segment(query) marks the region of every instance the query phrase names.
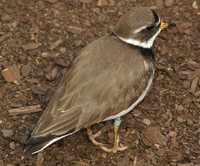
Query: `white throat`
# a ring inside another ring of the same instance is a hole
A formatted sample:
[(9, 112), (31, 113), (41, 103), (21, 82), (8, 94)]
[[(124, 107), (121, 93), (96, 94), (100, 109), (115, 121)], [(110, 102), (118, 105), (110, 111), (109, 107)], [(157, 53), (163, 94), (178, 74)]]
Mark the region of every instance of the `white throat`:
[(119, 39), (129, 44), (145, 48), (151, 48), (153, 45), (155, 39), (160, 32), (161, 30), (160, 28), (157, 33), (147, 41), (143, 42), (140, 41), (135, 39), (129, 38), (125, 38), (118, 36)]

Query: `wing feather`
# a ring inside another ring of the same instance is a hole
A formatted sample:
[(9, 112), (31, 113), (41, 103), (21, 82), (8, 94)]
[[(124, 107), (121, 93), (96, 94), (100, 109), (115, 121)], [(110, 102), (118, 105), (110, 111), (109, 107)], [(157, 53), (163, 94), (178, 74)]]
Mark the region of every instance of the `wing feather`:
[[(84, 49), (80, 55), (74, 60), (70, 70), (65, 76), (54, 96), (50, 102), (32, 133), (32, 137), (42, 137), (50, 134), (57, 135), (62, 135), (75, 128), (75, 132), (84, 127), (86, 127), (103, 120), (110, 116), (117, 114), (121, 111), (128, 108), (139, 96), (142, 92), (142, 91), (146, 86), (152, 72), (144, 66), (145, 57), (139, 55), (139, 51), (111, 36), (107, 36), (94, 42)], [(116, 46), (114, 47), (111, 53), (110, 47)]]

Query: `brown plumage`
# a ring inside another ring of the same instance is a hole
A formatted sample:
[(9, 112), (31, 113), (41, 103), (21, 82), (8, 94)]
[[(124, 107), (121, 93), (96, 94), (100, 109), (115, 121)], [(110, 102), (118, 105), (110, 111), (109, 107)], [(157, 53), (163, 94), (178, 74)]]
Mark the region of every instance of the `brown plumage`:
[[(34, 129), (29, 139), (25, 148), (25, 153), (29, 154), (37, 152), (45, 147), (45, 145), (50, 144), (60, 139), (75, 132), (99, 122), (106, 120), (110, 117), (118, 114), (122, 111), (128, 109), (140, 96), (142, 94), (154, 72), (154, 59), (150, 49), (146, 49), (128, 44), (120, 40), (117, 36), (120, 35), (120, 24), (118, 24), (114, 32), (93, 42), (82, 50), (72, 63), (69, 72), (66, 73), (62, 81), (43, 114)], [(147, 15), (147, 26), (156, 22), (155, 18), (151, 10), (147, 8), (141, 8), (145, 10), (145, 15)], [(141, 25), (145, 26), (145, 19), (142, 20)], [(147, 53), (143, 55), (143, 51)]]

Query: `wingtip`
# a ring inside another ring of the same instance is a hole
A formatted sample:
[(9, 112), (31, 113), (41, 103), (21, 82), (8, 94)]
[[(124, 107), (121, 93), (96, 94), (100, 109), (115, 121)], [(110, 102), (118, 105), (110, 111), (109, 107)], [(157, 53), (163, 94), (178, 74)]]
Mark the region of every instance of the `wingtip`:
[(27, 139), (25, 147), (23, 153), (24, 156), (29, 156), (33, 154), (37, 153), (42, 150), (44, 149), (44, 148), (51, 140), (55, 138), (55, 136), (48, 135), (50, 136), (40, 137), (30, 137)]

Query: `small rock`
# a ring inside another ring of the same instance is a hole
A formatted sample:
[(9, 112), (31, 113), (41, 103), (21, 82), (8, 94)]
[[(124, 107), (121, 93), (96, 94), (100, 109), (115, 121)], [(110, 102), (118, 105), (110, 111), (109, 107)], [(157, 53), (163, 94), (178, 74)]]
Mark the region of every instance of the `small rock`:
[(174, 4), (175, 0), (165, 0), (165, 5), (166, 7), (170, 7)]
[(199, 78), (197, 77), (193, 79), (191, 84), (191, 88), (190, 89), (192, 90), (189, 90), (193, 93), (195, 93), (196, 90), (198, 85)]
[(179, 32), (182, 33), (188, 33), (189, 30), (190, 32), (190, 28), (191, 28), (193, 24), (188, 22), (183, 23), (175, 24), (178, 26), (176, 26)]
[(17, 84), (15, 85), (19, 85), (21, 82), (21, 78), (19, 68), (19, 66), (15, 64), (7, 68), (5, 68), (5, 69), (1, 71), (3, 78), (4, 76), (5, 81), (9, 83), (11, 82)]
[(46, 58), (48, 58), (50, 54), (47, 52), (42, 52), (41, 55), (41, 57)]
[(75, 34), (79, 34), (84, 30), (82, 28), (75, 26), (68, 26), (66, 30), (71, 33)]
[(130, 159), (128, 155), (123, 156), (125, 157), (119, 157), (117, 160), (117, 164), (115, 165), (120, 166), (131, 166), (132, 165), (132, 161), (131, 163)]
[(26, 65), (22, 65), (21, 69), (21, 73), (23, 77), (25, 77), (29, 75), (32, 70), (32, 67), (28, 64)]
[(74, 43), (75, 46), (78, 47), (81, 45), (82, 41), (80, 40), (75, 40)]
[(200, 5), (199, 1), (194, 1), (192, 5), (193, 8), (197, 10), (198, 10)]
[(154, 145), (157, 144), (162, 146), (166, 146), (166, 141), (167, 141), (164, 135), (161, 134), (160, 129), (159, 127), (150, 127), (144, 132), (144, 137), (152, 144)]
[(92, 0), (79, 0), (79, 2), (83, 3), (88, 4), (92, 2)]
[(178, 164), (178, 166), (197, 166), (199, 165), (194, 165), (194, 163), (185, 163), (183, 164)]
[(63, 40), (62, 39), (58, 39), (57, 41), (50, 45), (49, 49), (52, 50), (56, 48), (63, 43)]
[(102, 157), (103, 158), (105, 159), (107, 157), (107, 153), (103, 152)]
[(98, 6), (104, 6), (108, 5), (108, 4), (107, 0), (98, 0), (97, 5)]
[[(12, 35), (12, 33), (10, 32), (8, 33), (7, 33), (1, 36), (0, 38), (0, 42), (1, 42), (11, 37)], [(3, 55), (6, 55), (6, 51), (4, 50), (3, 49), (1, 54)]]
[(189, 89), (190, 87), (190, 81), (186, 80), (184, 81), (183, 82), (183, 86), (184, 88)]
[(192, 126), (193, 125), (193, 121), (191, 119), (187, 119), (187, 125)]
[(32, 90), (33, 94), (40, 95), (45, 95), (47, 92), (48, 88), (45, 86), (44, 86), (40, 85), (42, 86), (36, 85), (31, 87), (31, 92)]
[(0, 166), (5, 166), (5, 165), (3, 161), (4, 160), (0, 160)]
[(152, 124), (151, 123), (150, 119), (144, 118), (143, 121), (144, 124), (148, 125)]
[(3, 22), (7, 22), (13, 19), (12, 18), (10, 15), (6, 14), (2, 16), (1, 19)]
[(47, 2), (51, 3), (55, 3), (59, 0), (44, 0)]
[(141, 116), (142, 112), (140, 110), (136, 109), (132, 112), (133, 117), (134, 116), (137, 117)]
[(9, 145), (12, 150), (16, 149), (15, 148), (15, 142), (11, 142)]
[(37, 155), (36, 166), (42, 166), (43, 164), (42, 165), (44, 158), (43, 153), (39, 152)]
[(175, 109), (179, 111), (183, 111), (184, 109), (185, 108), (181, 105), (175, 104)]
[(167, 155), (170, 161), (175, 161), (173, 162), (180, 161), (182, 157), (181, 155), (182, 154), (177, 151), (173, 150), (170, 151), (169, 152), (168, 150)]
[(38, 43), (30, 43), (21, 45), (22, 49), (26, 51), (28, 50), (32, 50), (37, 48), (41, 46), (41, 43), (37, 42)]
[(158, 157), (163, 157), (165, 154), (165, 150), (161, 148), (162, 149), (158, 149), (156, 152), (155, 150), (156, 155), (160, 156)]
[(1, 130), (3, 134), (3, 137), (6, 138), (11, 138), (12, 137), (14, 133), (13, 130)]
[(33, 84), (38, 84), (39, 82), (39, 80), (35, 78), (30, 78), (32, 79), (27, 79), (27, 82), (32, 85)]
[(108, 135), (109, 142), (113, 142), (114, 137), (114, 133), (113, 132), (109, 132)]
[(5, 84), (1, 87), (0, 88), (0, 100), (3, 99), (6, 93), (8, 88), (9, 88), (9, 84), (7, 83)]
[(156, 0), (156, 5), (159, 9), (163, 9), (164, 8), (164, 4), (163, 0)]
[(184, 118), (184, 116), (178, 116), (177, 119), (178, 122), (182, 123), (186, 122), (187, 119)]
[(56, 64), (61, 66), (66, 67), (68, 66), (68, 62), (67, 64), (63, 59), (60, 58), (56, 60)]
[(68, 50), (64, 47), (62, 47), (58, 50), (62, 53), (64, 53)]
[(45, 75), (48, 80), (53, 80), (57, 78), (58, 74), (58, 70), (59, 69), (55, 68), (53, 69), (48, 73)]
[(178, 134), (174, 131), (170, 131), (169, 134), (170, 137), (176, 137), (177, 135)]
[(161, 49), (161, 53), (160, 53), (162, 56), (166, 54), (167, 52), (168, 54), (168, 47), (167, 49), (166, 45), (163, 45)]

